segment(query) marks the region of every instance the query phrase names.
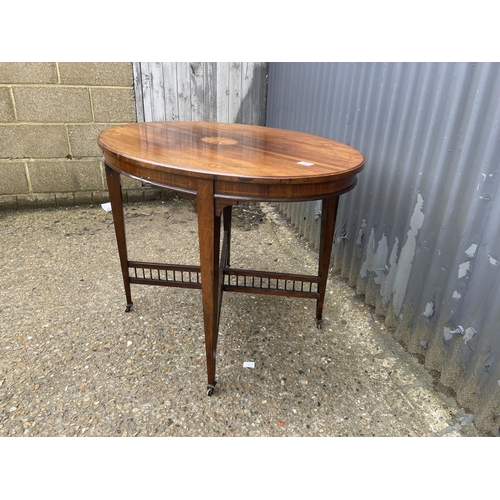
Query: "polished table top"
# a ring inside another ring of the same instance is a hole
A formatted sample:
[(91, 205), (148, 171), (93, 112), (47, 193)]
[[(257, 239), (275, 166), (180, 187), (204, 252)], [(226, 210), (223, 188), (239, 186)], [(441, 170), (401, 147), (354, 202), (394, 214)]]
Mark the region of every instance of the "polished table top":
[[(151, 182), (195, 192), (197, 183), (185, 177), (214, 180), (216, 194), (252, 199), (258, 197), (265, 199), (308, 199), (319, 198), (331, 193), (340, 193), (354, 186), (357, 173), (364, 167), (364, 159), (361, 153), (349, 146), (332, 140), (305, 133), (268, 127), (234, 124), (199, 122), (177, 122), (171, 121), (127, 124), (110, 128), (100, 134), (98, 142), (103, 152), (107, 163), (124, 172)], [(258, 190), (255, 185), (262, 186)]]

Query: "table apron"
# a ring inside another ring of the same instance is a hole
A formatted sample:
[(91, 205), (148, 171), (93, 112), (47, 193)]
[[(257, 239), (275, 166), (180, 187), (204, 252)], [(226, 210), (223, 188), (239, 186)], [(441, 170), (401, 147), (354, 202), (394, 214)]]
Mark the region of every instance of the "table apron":
[[(239, 201), (299, 202), (316, 200), (343, 194), (354, 188), (357, 183), (357, 176), (353, 175), (345, 178), (327, 182), (303, 183), (296, 184), (284, 182), (278, 184), (258, 182), (247, 182), (237, 181), (233, 182), (217, 180), (214, 181), (214, 198), (221, 201), (220, 206), (231, 204), (234, 199), (235, 204)], [(182, 193), (191, 198), (196, 197), (199, 190), (200, 182), (206, 182), (206, 179), (200, 179), (191, 176), (158, 170), (153, 171), (132, 163), (122, 161), (119, 166), (105, 161), (106, 165), (121, 174), (153, 186)], [(222, 201), (228, 200), (227, 204)]]
[(349, 191), (354, 188), (357, 182), (356, 175), (328, 182), (305, 183), (297, 184), (288, 183), (278, 184), (273, 184), (242, 182), (215, 181), (215, 198), (225, 199), (223, 198), (245, 201), (301, 202), (306, 201), (311, 201), (333, 196), (338, 196)]

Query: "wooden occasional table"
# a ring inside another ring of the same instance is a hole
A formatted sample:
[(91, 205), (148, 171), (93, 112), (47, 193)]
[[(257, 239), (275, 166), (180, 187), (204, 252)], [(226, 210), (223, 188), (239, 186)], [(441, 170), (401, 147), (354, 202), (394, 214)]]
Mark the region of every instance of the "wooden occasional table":
[[(267, 127), (233, 124), (172, 121), (128, 124), (108, 128), (99, 135), (98, 143), (104, 154), (105, 167), (127, 303), (126, 312), (132, 308), (131, 283), (201, 289), (202, 295), (208, 382), (207, 395), (212, 395), (215, 385), (216, 355), (222, 292), (247, 292), (309, 298), (316, 299), (316, 322), (320, 328), (339, 196), (356, 185), (356, 177), (365, 164), (362, 154), (350, 147), (332, 140), (304, 133)], [(318, 274), (313, 276), (230, 268), (231, 220), (232, 206), (241, 201), (259, 201), (286, 202), (316, 200), (322, 200), (321, 229)], [(132, 261), (128, 260), (122, 199), (120, 175), (128, 176), (159, 187), (174, 190), (191, 199), (197, 211), (200, 255), (200, 266)], [(222, 249), (220, 242), (221, 216), (223, 223)]]

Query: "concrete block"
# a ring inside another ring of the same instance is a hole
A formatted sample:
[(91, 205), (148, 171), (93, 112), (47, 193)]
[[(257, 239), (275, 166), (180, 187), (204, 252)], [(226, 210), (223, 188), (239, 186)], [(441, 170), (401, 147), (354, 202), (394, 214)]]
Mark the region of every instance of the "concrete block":
[(143, 189), (142, 182), (138, 180), (128, 177), (122, 175), (121, 178), (121, 183), (122, 187), (124, 190), (137, 189)]
[(127, 203), (140, 201), (144, 201), (144, 191), (141, 189), (138, 189), (134, 190), (128, 190), (123, 193), (123, 199), (124, 203)]
[(117, 89), (97, 88), (91, 90), (94, 112), (95, 121), (105, 123), (128, 123), (137, 121), (136, 117), (134, 93), (133, 89)]
[(37, 194), (36, 197), (37, 203), (37, 207), (51, 207), (55, 206), (56, 202), (55, 199), (55, 195), (52, 193), (44, 193), (42, 194)]
[(10, 93), (10, 89), (6, 87), (0, 87), (0, 122), (10, 122), (15, 120), (14, 110), (12, 105), (12, 101)]
[(157, 188), (152, 188), (148, 189), (144, 189), (144, 199), (145, 201), (149, 201), (161, 199), (161, 189)]
[(133, 83), (133, 70), (132, 63), (126, 62), (61, 62), (59, 65), (59, 71), (62, 84), (97, 86), (111, 86), (132, 87)]
[(38, 161), (29, 163), (28, 166), (32, 187), (33, 193), (40, 193), (49, 192), (54, 193), (101, 190), (103, 188), (101, 179), (100, 162), (97, 160), (56, 160), (52, 161)]
[[(121, 185), (123, 190), (140, 189), (142, 190), (143, 188), (142, 182), (136, 179), (131, 178), (121, 174), (120, 179)], [(107, 189), (107, 182), (105, 172), (103, 176), (104, 178), (104, 188)]]
[(109, 202), (110, 201), (109, 197), (109, 193), (106, 191), (96, 191), (92, 193), (92, 203), (96, 204), (100, 204)]
[(61, 122), (65, 123), (80, 122), (92, 122), (93, 118), (88, 89), (82, 88), (46, 87), (14, 87), (13, 91), (18, 120), (30, 122)]
[(74, 206), (75, 204), (75, 200), (74, 193), (55, 193), (55, 204), (57, 204), (57, 206)]
[(109, 124), (100, 124), (96, 125), (91, 124), (87, 125), (69, 125), (68, 130), (72, 155), (75, 157), (102, 157), (102, 152), (97, 143), (98, 136), (101, 131), (110, 126)]
[(52, 84), (58, 83), (57, 76), (56, 63), (52, 62), (0, 62), (0, 83), (7, 84), (11, 83)]
[(27, 195), (17, 195), (17, 207), (18, 209), (25, 208), (35, 208), (38, 206), (37, 203), (37, 199), (36, 195), (33, 195), (29, 194)]
[[(92, 196), (92, 192), (75, 192), (74, 195), (74, 202), (75, 206), (83, 206), (92, 205), (93, 203)], [(57, 194), (56, 197), (57, 199)]]
[(66, 131), (64, 126), (43, 125), (6, 125), (0, 127), (0, 158), (35, 158), (66, 157), (69, 153), (69, 145), (67, 140)]
[(171, 201), (178, 198), (179, 197), (179, 193), (173, 190), (167, 189), (161, 189), (160, 195), (160, 199), (163, 200), (168, 201), (166, 200)]
[(0, 162), (0, 195), (15, 194), (29, 194), (28, 184), (25, 173), (25, 168), (23, 162)]
[(17, 197), (12, 195), (0, 195), (0, 211), (16, 210), (17, 208)]

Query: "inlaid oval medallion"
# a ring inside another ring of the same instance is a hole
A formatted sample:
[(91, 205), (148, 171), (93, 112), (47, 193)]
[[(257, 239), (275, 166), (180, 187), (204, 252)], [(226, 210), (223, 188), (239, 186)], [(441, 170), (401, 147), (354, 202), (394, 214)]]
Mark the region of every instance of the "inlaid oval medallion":
[(205, 137), (200, 140), (206, 143), (212, 144), (223, 145), (234, 145), (238, 143), (239, 142), (233, 139), (218, 137)]

